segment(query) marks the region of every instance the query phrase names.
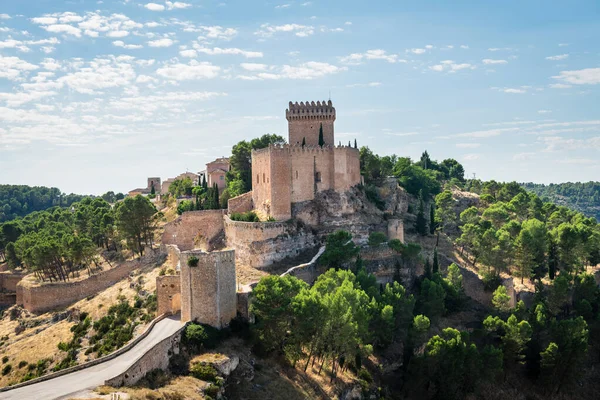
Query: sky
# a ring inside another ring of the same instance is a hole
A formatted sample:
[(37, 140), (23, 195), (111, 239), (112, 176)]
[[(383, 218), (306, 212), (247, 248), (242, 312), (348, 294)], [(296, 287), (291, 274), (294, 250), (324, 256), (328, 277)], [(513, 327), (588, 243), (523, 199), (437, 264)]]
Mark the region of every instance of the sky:
[(271, 132), (287, 137), (285, 113), (289, 101), (332, 100), (337, 112), (336, 141), (354, 140), (381, 155), (395, 154), (418, 159), (424, 149), (435, 159), (454, 158), (463, 164), (469, 177), (507, 181), (555, 182), (600, 180), (600, 2), (572, 0), (439, 1), (267, 0), (104, 1), (6, 0), (0, 3), (0, 183), (54, 186), (65, 192), (100, 194), (109, 190), (125, 192), (145, 185), (147, 176), (173, 177), (187, 170), (197, 172), (215, 158), (229, 155), (233, 144)]

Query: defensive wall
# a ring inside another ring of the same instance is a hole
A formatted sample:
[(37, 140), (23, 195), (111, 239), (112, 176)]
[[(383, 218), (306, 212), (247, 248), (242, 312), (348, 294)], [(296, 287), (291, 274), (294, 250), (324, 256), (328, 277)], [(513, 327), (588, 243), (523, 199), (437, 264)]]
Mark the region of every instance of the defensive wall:
[(17, 285), (21, 280), (24, 276), (24, 274), (9, 272), (0, 272), (0, 292), (16, 292)]
[(179, 267), (180, 255), (181, 251), (179, 250), (178, 246), (174, 245), (164, 245), (164, 249), (165, 248), (167, 253), (166, 266), (167, 266), (177, 272), (180, 268)]
[(54, 309), (67, 306), (80, 300), (97, 293), (113, 285), (126, 277), (133, 271), (142, 265), (139, 259), (125, 262), (108, 270), (103, 271), (93, 275), (83, 280), (75, 282), (64, 282), (33, 284), (21, 282), (17, 285), (16, 290), (17, 296), (16, 303), (22, 306), (29, 311), (35, 313), (41, 313)]
[[(226, 327), (236, 315), (237, 311), (235, 256), (235, 250), (226, 250), (207, 253), (200, 251), (188, 251), (182, 252), (180, 261), (181, 269), (181, 321), (197, 321), (218, 328)], [(197, 266), (189, 265), (188, 260), (192, 257), (196, 257), (198, 261)]]
[(157, 303), (157, 315), (168, 314), (177, 314), (181, 309), (181, 279), (179, 275), (165, 275), (156, 277)]
[(253, 210), (253, 199), (252, 201), (253, 196), (252, 191), (248, 192), (228, 200), (228, 214), (237, 213), (244, 213)]
[(225, 215), (225, 235), (227, 239), (227, 247), (235, 249), (238, 263), (256, 268), (262, 268), (289, 257), (295, 257), (305, 250), (318, 245), (319, 240), (312, 230), (297, 221), (273, 222), (248, 222), (234, 221)]
[(222, 235), (223, 229), (223, 215), (226, 210), (205, 210), (203, 211), (193, 211), (185, 212), (175, 220), (165, 225), (161, 243), (164, 245), (176, 245), (182, 251), (197, 249), (209, 251), (222, 247), (223, 241)]
[(403, 220), (399, 219), (389, 219), (388, 224), (387, 235), (389, 240), (397, 239), (404, 243), (404, 225)]
[(335, 147), (327, 145), (322, 146), (306, 145), (296, 145), (272, 145), (265, 149), (253, 150), (252, 155), (252, 197), (254, 207), (262, 214), (271, 216), (278, 220), (285, 220), (292, 217), (292, 208), (291, 204), (313, 200), (317, 193), (332, 189), (339, 192), (345, 191), (361, 182), (359, 154), (358, 150), (348, 146), (341, 146)]
[(186, 326), (184, 324), (180, 329), (173, 334), (155, 345), (139, 358), (125, 371), (112, 378), (105, 381), (105, 385), (114, 387), (129, 386), (133, 386), (149, 372), (156, 369), (167, 370), (169, 365), (170, 357), (179, 353), (182, 333)]

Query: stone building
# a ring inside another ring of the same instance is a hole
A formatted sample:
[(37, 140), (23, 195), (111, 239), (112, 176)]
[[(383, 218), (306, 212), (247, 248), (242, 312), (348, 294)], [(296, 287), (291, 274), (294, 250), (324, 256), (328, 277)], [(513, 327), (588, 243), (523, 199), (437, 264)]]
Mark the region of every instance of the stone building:
[[(348, 146), (335, 146), (334, 127), (336, 112), (331, 101), (323, 102), (290, 103), (286, 115), (289, 131), (289, 145), (274, 146), (252, 151), (252, 200), (254, 209), (263, 217), (271, 217), (277, 220), (286, 220), (292, 217), (292, 204), (313, 200), (316, 193), (329, 190), (344, 192), (361, 182), (359, 154), (359, 150)], [(319, 145), (321, 133), (323, 145)]]
[(133, 197), (139, 194), (146, 195), (152, 193), (152, 188), (154, 188), (154, 191), (157, 195), (161, 193), (161, 177), (147, 177), (147, 188), (137, 188), (130, 191), (128, 193), (129, 196)]
[(212, 187), (216, 183), (220, 191), (226, 187), (226, 179), (225, 181), (226, 174), (230, 169), (230, 165), (229, 158), (221, 157), (211, 162), (206, 164), (206, 176), (208, 187)]

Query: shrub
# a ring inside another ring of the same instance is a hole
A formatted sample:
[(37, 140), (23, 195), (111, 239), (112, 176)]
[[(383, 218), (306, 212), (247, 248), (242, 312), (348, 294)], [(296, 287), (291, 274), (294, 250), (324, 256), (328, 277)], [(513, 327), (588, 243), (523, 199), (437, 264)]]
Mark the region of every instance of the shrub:
[(369, 236), (368, 241), (368, 245), (372, 247), (376, 247), (379, 246), (387, 241), (387, 236), (382, 232), (372, 232)]
[(240, 213), (233, 213), (230, 215), (230, 219), (234, 221), (247, 222), (260, 222), (260, 220), (257, 214), (253, 211), (248, 211), (250, 212)]
[(385, 209), (385, 203), (381, 198), (375, 186), (371, 185), (369, 185), (365, 187), (365, 194), (368, 200), (374, 204), (378, 209), (383, 210)]
[(4, 364), (8, 362), (9, 361), (9, 357), (8, 356), (4, 356), (2, 359), (2, 363)]
[(220, 332), (216, 329), (212, 327), (207, 325), (203, 325), (192, 323), (186, 327), (185, 334), (185, 338), (188, 343), (199, 347), (201, 346), (208, 349), (216, 347), (219, 341), (220, 337)]
[(372, 383), (372, 377), (370, 373), (367, 369), (363, 368), (361, 368), (358, 374), (358, 378), (367, 382), (368, 383)]
[(204, 389), (204, 393), (207, 397), (208, 398), (217, 398), (218, 395), (221, 388), (217, 385), (211, 383), (209, 386)]
[(197, 267), (199, 262), (199, 261), (198, 257), (194, 256), (190, 256), (187, 261), (187, 265), (190, 267)]
[(28, 362), (23, 360), (19, 362), (18, 367), (20, 369), (25, 367), (28, 366)]
[(209, 382), (217, 382), (218, 374), (216, 370), (213, 366), (200, 363), (198, 363), (193, 365), (190, 371), (191, 375), (198, 379)]
[(483, 277), (484, 289), (486, 291), (492, 292), (495, 291), (502, 282), (502, 278), (498, 275), (493, 273), (484, 273)]
[(2, 369), (2, 375), (4, 376), (8, 374), (12, 371), (12, 365), (10, 364), (6, 364)]

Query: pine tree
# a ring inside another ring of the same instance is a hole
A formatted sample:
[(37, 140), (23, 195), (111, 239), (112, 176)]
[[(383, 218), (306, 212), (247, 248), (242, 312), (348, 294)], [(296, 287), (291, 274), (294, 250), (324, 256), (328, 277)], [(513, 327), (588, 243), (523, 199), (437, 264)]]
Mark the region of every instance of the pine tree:
[(357, 141), (355, 138), (354, 143), (354, 148), (357, 149)]
[(548, 255), (548, 272), (550, 280), (554, 280), (558, 267), (559, 260), (557, 244), (552, 238), (549, 238)]
[(304, 136), (302, 142), (302, 147), (306, 146), (306, 140)]
[(430, 210), (429, 225), (429, 233), (433, 235), (435, 232), (437, 225), (436, 227), (435, 218), (435, 202), (431, 202)]
[(415, 228), (418, 234), (422, 235), (420, 236), (425, 236), (427, 233), (427, 222), (424, 216), (424, 203), (422, 193), (420, 190), (419, 195), (419, 205), (415, 226)]
[(435, 248), (434, 249), (433, 259), (432, 270), (433, 274), (439, 273), (439, 264), (437, 247)]
[(320, 147), (323, 147), (324, 143), (325, 145), (323, 133), (323, 127), (321, 122), (319, 132), (319, 136), (318, 143)]

